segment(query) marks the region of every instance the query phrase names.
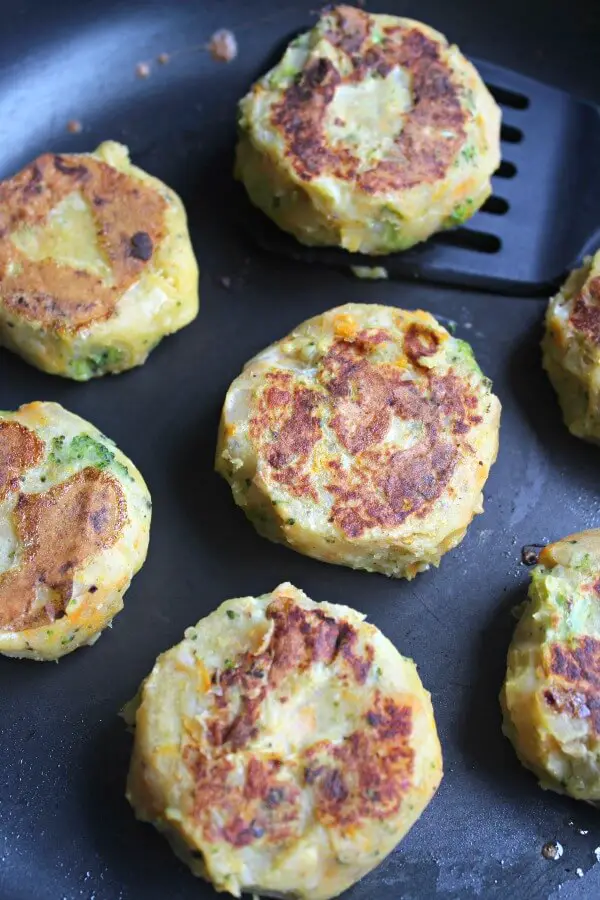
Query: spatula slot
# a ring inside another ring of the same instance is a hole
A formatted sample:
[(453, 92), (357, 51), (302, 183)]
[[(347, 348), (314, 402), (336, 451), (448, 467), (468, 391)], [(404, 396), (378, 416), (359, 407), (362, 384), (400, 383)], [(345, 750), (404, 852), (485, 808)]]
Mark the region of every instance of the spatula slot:
[(517, 173), (517, 169), (515, 165), (508, 161), (502, 160), (499, 167), (494, 174), (494, 177), (509, 179), (514, 177)]
[(507, 213), (510, 207), (508, 202), (503, 198), (496, 196), (490, 196), (482, 207), (482, 211), (495, 215), (503, 215)]
[(499, 105), (518, 110), (524, 110), (528, 108), (530, 104), (529, 98), (522, 94), (500, 87), (488, 83), (487, 86), (490, 92)]
[(502, 246), (501, 240), (496, 235), (464, 228), (445, 232), (440, 232), (432, 237), (431, 242), (445, 246), (462, 248), (485, 254), (494, 254), (499, 252)]
[(512, 143), (516, 144), (521, 142), (523, 138), (523, 132), (517, 127), (505, 124), (502, 124), (501, 129), (501, 140), (504, 142)]

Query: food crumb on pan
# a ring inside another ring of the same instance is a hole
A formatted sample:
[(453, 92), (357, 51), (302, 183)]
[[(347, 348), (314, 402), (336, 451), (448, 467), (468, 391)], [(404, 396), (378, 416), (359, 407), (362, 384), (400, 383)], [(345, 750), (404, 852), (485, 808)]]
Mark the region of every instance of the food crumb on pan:
[(530, 544), (528, 545), (524, 545), (521, 550), (521, 559), (523, 564), (527, 566), (532, 566), (538, 564), (539, 551), (545, 546), (542, 544)]
[(227, 276), (222, 276), (218, 279), (222, 287), (226, 289), (230, 289), (231, 287), (232, 282), (231, 277)]
[(226, 29), (218, 29), (212, 36), (208, 45), (208, 49), (213, 60), (221, 62), (230, 62), (237, 56), (238, 50), (237, 40), (232, 32)]
[[(563, 846), (556, 840), (554, 841), (549, 841), (543, 845), (541, 852), (545, 859), (556, 861), (562, 857), (564, 852)], [(600, 848), (598, 848), (599, 852)]]
[(135, 72), (137, 77), (141, 78), (145, 78), (149, 77), (150, 73), (150, 67), (148, 63), (144, 62), (139, 62), (136, 66)]
[(600, 846), (598, 846), (593, 851), (597, 861), (600, 862)]
[(389, 275), (387, 269), (381, 266), (351, 266), (350, 268), (352, 272), (357, 278), (371, 280), (377, 280), (388, 279)]
[(586, 835), (590, 832), (586, 829), (578, 829), (579, 834), (582, 835)]
[(577, 868), (576, 871), (576, 875), (580, 878), (584, 877), (584, 873), (582, 869), (581, 868)]
[(67, 121), (66, 129), (69, 133), (73, 134), (77, 134), (81, 132), (83, 127), (81, 121), (74, 119)]
[(170, 61), (170, 54), (166, 52), (162, 52), (157, 56), (157, 60), (159, 64), (164, 65), (168, 64)]

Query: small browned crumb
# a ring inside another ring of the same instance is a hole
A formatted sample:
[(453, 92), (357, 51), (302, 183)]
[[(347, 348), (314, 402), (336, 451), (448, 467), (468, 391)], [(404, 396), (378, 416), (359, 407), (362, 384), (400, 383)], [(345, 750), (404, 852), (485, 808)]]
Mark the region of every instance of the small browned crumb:
[(138, 78), (145, 78), (149, 77), (150, 73), (150, 66), (145, 62), (141, 62), (137, 64), (135, 72)]
[(531, 545), (526, 545), (521, 548), (521, 560), (524, 565), (531, 566), (538, 564), (539, 551), (543, 549), (544, 545), (540, 544), (529, 544)]
[(170, 56), (167, 52), (162, 52), (157, 56), (157, 60), (159, 64), (164, 65), (168, 64), (170, 60)]
[(561, 844), (557, 841), (550, 841), (543, 845), (541, 852), (545, 859), (555, 861), (561, 858), (564, 852)]
[(237, 42), (234, 34), (230, 31), (226, 29), (220, 29), (213, 34), (209, 43), (208, 48), (213, 60), (221, 62), (230, 62), (237, 56), (238, 50)]
[(68, 132), (72, 134), (77, 134), (81, 132), (83, 127), (81, 122), (75, 119), (68, 121), (66, 128)]

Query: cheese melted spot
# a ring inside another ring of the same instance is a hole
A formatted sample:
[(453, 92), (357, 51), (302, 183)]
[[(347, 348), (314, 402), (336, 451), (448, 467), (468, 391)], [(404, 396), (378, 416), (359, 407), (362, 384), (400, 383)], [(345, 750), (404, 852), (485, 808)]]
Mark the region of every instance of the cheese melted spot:
[(89, 206), (79, 193), (75, 192), (62, 199), (50, 212), (43, 225), (24, 225), (9, 236), (11, 241), (30, 261), (41, 261), (47, 258), (53, 259), (58, 265), (78, 269), (84, 269), (101, 278), (106, 283), (110, 284), (114, 282), (112, 269), (97, 240), (97, 226)]
[(323, 128), (326, 139), (333, 145), (337, 143), (350, 146), (354, 154), (366, 164), (388, 158), (394, 154), (394, 143), (403, 128), (403, 117), (412, 107), (411, 85), (408, 71), (395, 66), (385, 77), (373, 76), (359, 82), (340, 85), (326, 111)]

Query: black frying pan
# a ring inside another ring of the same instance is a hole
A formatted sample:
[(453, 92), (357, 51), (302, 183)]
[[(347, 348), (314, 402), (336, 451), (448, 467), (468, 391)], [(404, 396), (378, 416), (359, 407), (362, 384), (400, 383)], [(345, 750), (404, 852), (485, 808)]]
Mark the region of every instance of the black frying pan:
[[(353, 900), (459, 898), (530, 900), (600, 897), (600, 873), (593, 850), (600, 842), (598, 811), (539, 789), (501, 734), (497, 697), (513, 621), (510, 610), (523, 597), (528, 575), (520, 560), (520, 547), (600, 524), (597, 450), (571, 438), (561, 424), (554, 397), (541, 371), (537, 346), (544, 303), (398, 283), (359, 283), (337, 273), (258, 253), (227, 206), (236, 102), (281, 38), (311, 22), (311, 4), (198, 0), (163, 2), (16, 0), (0, 12), (0, 176), (8, 175), (42, 150), (87, 150), (109, 136), (129, 143), (135, 161), (175, 186), (187, 203), (195, 246), (203, 269), (201, 314), (196, 324), (163, 343), (143, 369), (83, 386), (40, 374), (6, 353), (0, 353), (0, 408), (11, 408), (34, 399), (56, 400), (89, 419), (116, 440), (141, 468), (153, 492), (155, 511), (150, 557), (127, 595), (125, 610), (94, 648), (80, 650), (57, 665), (0, 659), (0, 900), (211, 900), (214, 892), (187, 872), (152, 828), (136, 823), (123, 795), (131, 740), (117, 714), (161, 651), (180, 639), (184, 628), (228, 597), (264, 591), (289, 578), (315, 599), (348, 603), (366, 612), (403, 652), (415, 658), (426, 686), (432, 691), (445, 757), (446, 775), (437, 797), (395, 854), (347, 895)], [(504, 403), (501, 451), (487, 487), (486, 513), (473, 524), (464, 543), (445, 558), (440, 569), (407, 583), (320, 564), (260, 539), (233, 504), (227, 487), (211, 472), (219, 403), (246, 358), (305, 318), (340, 302), (363, 300), (425, 308), (457, 321), (459, 336), (468, 339)], [(506, 0), (502, 3), (434, 0), (401, 3), (390, 0), (376, 8), (423, 19), (447, 33), (469, 54), (515, 69), (593, 101), (600, 102), (600, 7), (595, 0)], [(230, 66), (219, 66), (198, 48), (223, 25), (237, 33), (241, 54)], [(566, 850), (557, 863), (541, 858), (542, 844), (557, 838)], [(72, 136), (65, 128), (70, 119), (80, 119), (84, 131)], [(136, 78), (136, 64), (151, 62), (150, 78)], [(153, 61), (162, 51), (172, 55), (165, 67)]]

